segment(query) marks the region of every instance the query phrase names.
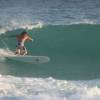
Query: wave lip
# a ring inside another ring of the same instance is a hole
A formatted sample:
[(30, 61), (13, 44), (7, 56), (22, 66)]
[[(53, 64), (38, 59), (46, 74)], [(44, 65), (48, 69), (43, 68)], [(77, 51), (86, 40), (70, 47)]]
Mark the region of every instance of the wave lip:
[(83, 19), (79, 21), (70, 22), (68, 25), (77, 24), (89, 24), (96, 25), (97, 23), (95, 20)]
[(36, 23), (38, 24), (21, 24), (14, 22), (12, 22), (11, 25), (7, 25), (7, 26), (0, 27), (0, 33), (3, 34), (7, 32), (7, 31), (11, 31), (19, 29), (31, 30), (35, 28), (39, 28), (39, 29), (43, 27), (45, 25), (41, 22)]
[[(15, 21), (11, 21), (11, 23), (7, 25), (3, 26), (0, 27), (0, 33), (2, 34), (8, 32), (6, 31), (11, 31), (19, 29), (23, 29), (30, 30), (37, 28), (39, 29), (43, 28), (44, 24), (44, 22), (42, 21), (35, 23), (37, 24), (27, 23), (19, 23)], [(76, 21), (71, 21), (67, 23), (67, 22), (64, 24), (60, 24), (58, 23), (59, 24), (50, 23), (46, 24), (49, 25), (67, 25), (80, 24), (94, 24), (94, 25), (98, 24), (95, 20), (83, 19), (84, 20)]]

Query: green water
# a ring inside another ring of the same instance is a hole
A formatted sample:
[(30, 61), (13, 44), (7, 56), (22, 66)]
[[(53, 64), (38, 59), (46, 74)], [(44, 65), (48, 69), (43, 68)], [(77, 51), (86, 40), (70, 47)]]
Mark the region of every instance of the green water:
[[(91, 25), (79, 24), (77, 25), (52, 25), (44, 26), (43, 28), (39, 29), (34, 29), (30, 31), (28, 31), (30, 35), (34, 38), (34, 42), (28, 42), (25, 44), (28, 50), (28, 54), (32, 55), (41, 56), (49, 56), (51, 60), (48, 63), (39, 65), (25, 63), (11, 60), (7, 60), (3, 62), (1, 62), (0, 71), (0, 73), (4, 74), (8, 74), (18, 76), (45, 77), (52, 77), (62, 79), (89, 79), (100, 78), (100, 32), (100, 25)], [(7, 32), (3, 37), (7, 37), (3, 39), (7, 44), (7, 45), (11, 50), (15, 50), (16, 46), (16, 38), (12, 38), (9, 36), (16, 34), (20, 34), (21, 31), (22, 33), (22, 29), (18, 29), (20, 30), (11, 31)], [(5, 48), (2, 43), (1, 46), (1, 47)], [(6, 72), (5, 70), (6, 68)]]

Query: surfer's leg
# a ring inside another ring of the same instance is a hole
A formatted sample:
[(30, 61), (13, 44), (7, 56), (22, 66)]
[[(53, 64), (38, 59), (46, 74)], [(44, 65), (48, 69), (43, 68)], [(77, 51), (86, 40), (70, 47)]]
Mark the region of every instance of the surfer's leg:
[(21, 49), (17, 48), (15, 54), (20, 55), (20, 50)]
[(27, 53), (27, 48), (26, 50), (25, 46), (23, 46), (23, 51), (22, 55), (26, 55)]
[(21, 47), (20, 54), (22, 55), (26, 55), (27, 53), (27, 51), (25, 47), (23, 47), (25, 46)]
[(27, 50), (24, 46), (25, 56), (27, 54)]
[(21, 53), (21, 43), (18, 41), (17, 47), (15, 53), (15, 54), (20, 55)]

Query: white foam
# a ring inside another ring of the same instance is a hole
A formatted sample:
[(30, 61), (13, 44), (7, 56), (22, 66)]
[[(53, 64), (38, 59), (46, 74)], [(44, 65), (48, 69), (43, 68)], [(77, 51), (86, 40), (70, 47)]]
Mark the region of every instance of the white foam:
[(10, 76), (4, 75), (0, 75), (0, 98), (2, 99), (6, 98), (10, 99), (11, 98), (15, 98), (23, 100), (100, 100), (100, 90), (99, 86), (100, 80), (83, 81), (72, 81), (62, 80), (58, 80), (51, 78), (39, 78), (19, 77)]
[(27, 23), (28, 24), (22, 23), (17, 23), (16, 21), (12, 21), (11, 23), (11, 27), (13, 27), (13, 29), (18, 29), (19, 28), (31, 30), (35, 28), (42, 28), (43, 27), (43, 23), (41, 22), (39, 22), (35, 24)]
[[(14, 20), (13, 19), (10, 23), (5, 26), (1, 26), (0, 29), (0, 34), (7, 33), (5, 32), (19, 29), (24, 29), (31, 30), (35, 28), (38, 28), (39, 29), (43, 27), (44, 26), (44, 22), (41, 21), (36, 23), (37, 24), (30, 23), (26, 22), (28, 23), (23, 23), (22, 21), (22, 23)], [(64, 24), (63, 25), (67, 25), (80, 24), (96, 24), (98, 23), (94, 20), (86, 19), (81, 19), (83, 20), (80, 20), (76, 21), (78, 20), (75, 21), (67, 22)], [(59, 24), (50, 23), (48, 24), (55, 25), (62, 25), (62, 24), (57, 23)]]
[(70, 22), (68, 25), (77, 24), (97, 24), (95, 20), (85, 19), (83, 19), (79, 21)]
[(22, 23), (18, 23), (15, 21), (11, 21), (10, 25), (8, 25), (0, 27), (0, 34), (2, 34), (8, 31), (10, 31), (20, 29), (24, 29), (31, 30), (35, 28), (38, 28), (39, 29), (43, 27), (44, 26), (43, 22), (39, 22), (35, 24), (27, 23), (28, 24)]
[(10, 50), (8, 49), (10, 48), (4, 49), (0, 48), (0, 55), (1, 57), (6, 56), (14, 55), (14, 53)]
[(6, 29), (2, 27), (0, 27), (0, 34), (7, 32), (6, 31)]

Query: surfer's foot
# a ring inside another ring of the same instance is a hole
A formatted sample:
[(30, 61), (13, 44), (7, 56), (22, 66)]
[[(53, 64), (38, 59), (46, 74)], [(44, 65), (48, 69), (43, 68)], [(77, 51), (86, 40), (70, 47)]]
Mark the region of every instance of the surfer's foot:
[(15, 55), (19, 54), (17, 53), (19, 52), (15, 52)]
[(20, 53), (16, 52), (15, 51), (15, 55), (20, 55)]

